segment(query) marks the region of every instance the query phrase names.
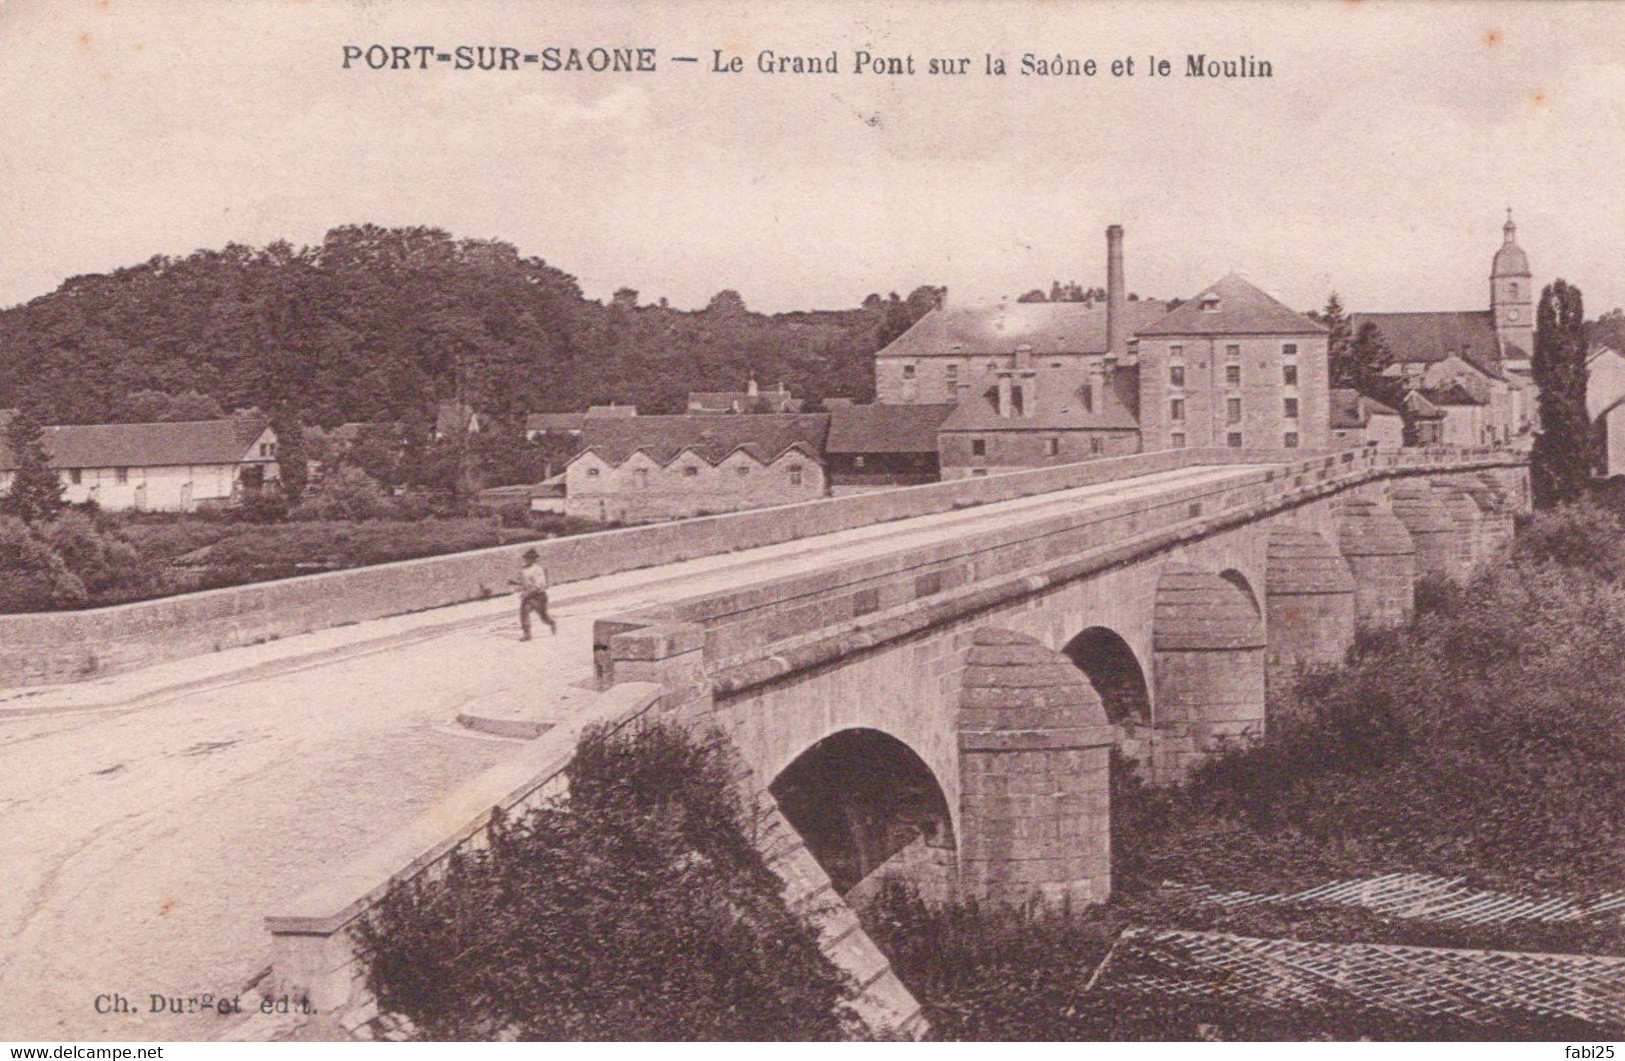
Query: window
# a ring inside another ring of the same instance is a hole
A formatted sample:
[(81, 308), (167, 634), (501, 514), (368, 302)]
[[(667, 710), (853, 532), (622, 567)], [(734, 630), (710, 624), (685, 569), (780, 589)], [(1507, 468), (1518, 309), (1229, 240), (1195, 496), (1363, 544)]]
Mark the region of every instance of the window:
[(1226, 358), (1240, 358), (1241, 349), (1239, 344), (1228, 344), (1225, 349)]
[(1170, 385), (1176, 387), (1183, 387), (1185, 383), (1185, 371), (1183, 365), (1172, 365), (1169, 370), (1170, 374)]
[(1183, 356), (1184, 352), (1184, 348), (1182, 344), (1170, 344), (1169, 349), (1169, 354), (1170, 358), (1179, 358)]
[(1170, 402), (1170, 420), (1175, 421), (1183, 421), (1185, 418), (1185, 399), (1172, 399)]
[(1182, 432), (1176, 432), (1171, 435), (1171, 447), (1177, 449), (1182, 449), (1186, 447), (1186, 435)]
[(1059, 361), (1052, 361), (1050, 365), (1050, 369), (1060, 369), (1063, 367), (1063, 363)]
[(1084, 411), (1093, 411), (1094, 406), (1092, 385), (1086, 384), (1080, 389), (1079, 393)]
[(1241, 368), (1240, 364), (1230, 364), (1225, 366), (1225, 382), (1227, 386), (1239, 386), (1241, 382)]
[(957, 381), (958, 375), (958, 370), (959, 366), (956, 364), (948, 364), (945, 369), (947, 380), (951, 383)]
[(971, 473), (972, 477), (984, 477), (988, 474), (986, 469), (976, 468), (978, 469), (972, 469)]
[(984, 456), (986, 453), (986, 440), (981, 438), (976, 438), (971, 440), (971, 453), (975, 456)]
[(1045, 454), (1048, 456), (1057, 456), (1059, 453), (1059, 439), (1053, 438), (1044, 439), (1045, 445)]
[(803, 470), (801, 465), (793, 465), (788, 468), (790, 485), (801, 485), (803, 480)]
[(1237, 398), (1229, 398), (1226, 403), (1227, 423), (1236, 423), (1240, 422), (1242, 414), (1241, 409), (1241, 399)]
[(73, 485), (81, 485), (82, 481), (82, 470), (78, 468), (70, 469), (70, 480)]
[(914, 379), (916, 375), (916, 367), (913, 365), (904, 365), (902, 374), (904, 379)]
[(269, 447), (268, 443), (262, 443), (259, 444), (259, 456), (264, 457), (268, 456)]
[(1103, 452), (1103, 440), (1097, 436), (1090, 439), (1090, 453), (1097, 455)]
[[(748, 476), (750, 470), (748, 465), (743, 464), (736, 466), (736, 475), (742, 478)], [(860, 456), (859, 460), (860, 466), (862, 458)]]
[(1230, 432), (1227, 436), (1227, 446), (1231, 448), (1242, 448), (1242, 434), (1239, 432)]
[(115, 468), (115, 481), (119, 484), (126, 484), (128, 481), (128, 473), (129, 469), (126, 467)]
[(1282, 365), (1283, 371), (1283, 384), (1287, 386), (1296, 386), (1298, 382), (1298, 370), (1297, 365)]
[(1298, 351), (1298, 347), (1296, 343), (1283, 343), (1281, 350), (1283, 357), (1293, 357), (1297, 355)]
[(596, 478), (600, 476), (600, 469), (596, 467), (589, 467), (586, 471), (586, 475), (589, 477)]
[(695, 466), (685, 466), (683, 470), (684, 477), (697, 477), (698, 473), (698, 468)]
[(861, 454), (854, 457), (854, 467), (861, 469), (862, 468), (866, 467), (866, 456)]
[(1219, 308), (1219, 298), (1215, 295), (1209, 294), (1203, 296), (1200, 300), (1200, 307), (1203, 312), (1216, 312)]
[(1290, 449), (1298, 448), (1299, 442), (1299, 435), (1295, 432), (1286, 432), (1284, 435), (1284, 447)]
[(1283, 416), (1287, 419), (1297, 419), (1299, 415), (1299, 403), (1297, 398), (1285, 398), (1283, 404)]
[(640, 468), (634, 470), (634, 479), (636, 487), (643, 488), (647, 486), (648, 478), (647, 469)]
[(1515, 281), (1509, 285), (1509, 294), (1510, 298), (1514, 299), (1518, 298), (1519, 292), (1519, 286)]

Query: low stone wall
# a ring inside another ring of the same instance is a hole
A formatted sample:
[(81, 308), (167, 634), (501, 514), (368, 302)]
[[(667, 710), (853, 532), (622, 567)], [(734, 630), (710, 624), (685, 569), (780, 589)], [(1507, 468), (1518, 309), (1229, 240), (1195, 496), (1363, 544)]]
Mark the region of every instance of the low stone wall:
[(0, 688), (86, 679), (113, 671), (353, 623), (505, 594), (525, 548), (538, 547), (555, 583), (566, 583), (625, 571), (779, 543), (816, 535), (1229, 459), (1228, 452), (1187, 450), (1156, 453), (949, 483), (934, 484), (386, 564), (83, 611), (0, 615)]

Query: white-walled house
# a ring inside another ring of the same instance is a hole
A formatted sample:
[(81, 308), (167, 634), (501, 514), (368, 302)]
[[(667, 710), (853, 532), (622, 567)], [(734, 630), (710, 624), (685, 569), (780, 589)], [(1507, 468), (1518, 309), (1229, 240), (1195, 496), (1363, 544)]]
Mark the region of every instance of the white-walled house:
[[(238, 501), (278, 478), (276, 433), (262, 417), (234, 417), (218, 420), (182, 422), (46, 426), (41, 441), (65, 488), (64, 500), (75, 503), (94, 501), (104, 510), (190, 512), (202, 504), (223, 504)], [(17, 464), (9, 449), (0, 443), (0, 493), (8, 489)]]

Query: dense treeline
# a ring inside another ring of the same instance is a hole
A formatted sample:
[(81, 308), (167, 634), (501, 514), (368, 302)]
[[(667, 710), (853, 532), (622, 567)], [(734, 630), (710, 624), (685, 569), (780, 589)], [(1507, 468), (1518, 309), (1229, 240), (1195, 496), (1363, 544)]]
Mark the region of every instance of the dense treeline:
[(585, 298), (575, 278), (502, 242), (458, 239), (438, 229), (361, 226), (334, 228), (319, 245), (296, 248), (284, 241), (259, 249), (236, 244), (66, 281), (57, 291), (0, 313), (0, 406), (31, 405), (49, 422), (98, 422), (164, 418), (153, 396), (184, 396), (190, 406), (261, 409), (279, 418), (328, 427), (348, 421), (391, 420), (424, 425), (434, 401), (459, 397), (496, 419), (530, 412), (578, 409), (591, 402), (634, 402), (649, 412), (680, 412), (689, 389), (738, 389), (752, 375), (764, 384), (783, 382), (811, 400), (839, 394), (864, 399), (872, 394), (872, 353), (935, 304), (941, 289), (920, 288), (907, 299), (874, 295), (852, 310), (766, 315), (750, 312), (735, 291), (722, 291), (700, 312), (637, 304), (637, 292), (624, 288), (606, 305)]

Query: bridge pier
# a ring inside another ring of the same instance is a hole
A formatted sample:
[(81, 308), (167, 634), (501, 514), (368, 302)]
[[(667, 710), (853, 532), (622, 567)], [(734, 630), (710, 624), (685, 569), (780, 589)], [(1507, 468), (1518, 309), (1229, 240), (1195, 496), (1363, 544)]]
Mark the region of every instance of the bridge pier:
[(1406, 527), (1414, 543), (1417, 578), (1431, 577), (1454, 581), (1462, 579), (1466, 572), (1457, 540), (1458, 528), (1443, 495), (1426, 481), (1402, 481), (1393, 487), (1392, 506), (1394, 514)]
[(1184, 565), (1169, 565), (1159, 581), (1153, 607), (1153, 665), (1156, 696), (1153, 711), (1155, 729), (1152, 777), (1161, 784), (1180, 780), (1221, 741), (1261, 733), (1265, 723), (1265, 630), (1248, 592), (1221, 576)]
[(1382, 628), (1400, 625), (1409, 621), (1414, 613), (1414, 587), (1417, 576), (1416, 547), (1406, 525), (1392, 512), (1370, 500), (1350, 499), (1337, 511), (1338, 544), (1353, 577), (1355, 620), (1358, 627)]
[(1109, 757), (1114, 734), (1098, 695), (1067, 658), (1027, 636), (985, 627), (976, 632), (963, 677), (958, 723), (961, 796), (960, 883), (965, 893), (989, 901), (1021, 904), (1036, 896), (1046, 903), (1069, 902), (1077, 906), (1106, 900), (1111, 888)]
[(1283, 528), (1271, 532), (1267, 542), (1265, 617), (1268, 646), (1266, 657), (1266, 689), (1273, 705), (1279, 693), (1289, 693), (1300, 671), (1341, 664), (1353, 642), (1356, 622), (1355, 583), (1348, 564), (1336, 548), (1314, 530)]

